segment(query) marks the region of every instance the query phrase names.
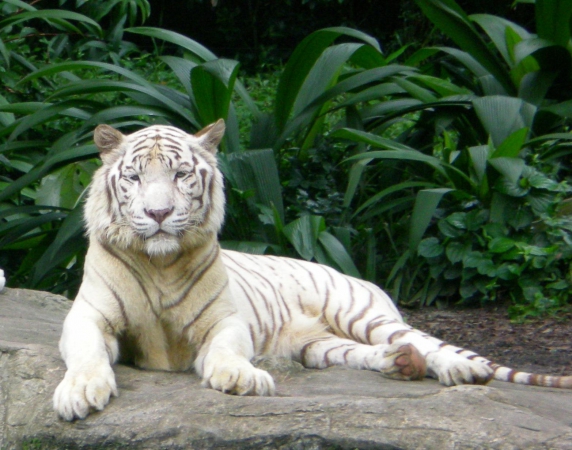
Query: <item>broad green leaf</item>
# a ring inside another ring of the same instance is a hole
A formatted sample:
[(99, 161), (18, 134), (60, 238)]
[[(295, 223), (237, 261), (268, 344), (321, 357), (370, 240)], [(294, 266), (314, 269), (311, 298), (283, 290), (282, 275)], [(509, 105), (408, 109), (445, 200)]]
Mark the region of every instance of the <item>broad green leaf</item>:
[(538, 71), (529, 73), (523, 76), (520, 82), (519, 87), (518, 97), (521, 98), (526, 102), (534, 105), (538, 107), (542, 106), (547, 93), (557, 76), (557, 72)]
[(383, 151), (372, 151), (353, 156), (347, 159), (347, 161), (363, 159), (386, 159), (408, 161), (415, 161), (427, 163), (436, 170), (446, 176), (446, 173), (444, 169), (444, 164), (439, 159), (422, 153), (415, 150), (387, 150)]
[(29, 140), (25, 141), (21, 141), (7, 142), (0, 146), (0, 153), (6, 152), (19, 151), (24, 151), (28, 149), (43, 149), (49, 146), (51, 144), (46, 141), (36, 140)]
[(293, 108), (300, 91), (308, 76), (313, 67), (324, 51), (340, 36), (345, 36), (360, 40), (373, 47), (381, 53), (381, 50), (376, 40), (366, 34), (353, 29), (341, 27), (328, 28), (317, 31), (305, 38), (296, 48), (290, 57), (281, 77), (276, 95), (275, 104), (275, 112), (276, 124), (281, 132), (291, 114)]
[(372, 160), (368, 159), (363, 159), (353, 164), (348, 174), (348, 184), (346, 190), (344, 194), (344, 199), (343, 203), (344, 207), (348, 207), (350, 205), (357, 190), (359, 182), (360, 182), (362, 173), (367, 165)]
[(410, 81), (404, 78), (400, 77), (395, 77), (393, 81), (411, 95), (412, 97), (425, 103), (436, 102), (437, 98), (432, 92), (427, 89), (423, 88), (417, 84)]
[(103, 109), (92, 115), (89, 119), (84, 122), (84, 127), (90, 127), (99, 124), (111, 124), (118, 120), (127, 118), (128, 117), (147, 116), (148, 117), (153, 116), (164, 117), (173, 122), (179, 119), (175, 116), (172, 111), (168, 109), (149, 106), (141, 106), (132, 105), (128, 106), (115, 106)]
[(286, 237), (294, 247), (300, 256), (306, 260), (310, 260), (314, 258), (317, 251), (319, 233), (325, 230), (325, 223), (323, 217), (312, 215), (305, 215), (291, 222), (283, 227), (283, 232)]
[(51, 105), (50, 103), (38, 102), (24, 102), (22, 103), (16, 103), (10, 104), (0, 105), (0, 111), (8, 112), (20, 115), (26, 115), (31, 114), (47, 106)]
[(572, 0), (536, 0), (535, 10), (536, 24), (536, 29), (539, 37), (553, 42), (564, 47), (568, 47), (571, 34), (570, 26), (572, 15)]
[(417, 253), (421, 256), (428, 258), (433, 258), (442, 255), (444, 251), (444, 247), (436, 237), (432, 237), (421, 240), (418, 246)]
[(133, 33), (159, 39), (172, 43), (190, 52), (199, 59), (195, 62), (207, 61), (217, 59), (217, 56), (205, 47), (197, 42), (187, 37), (172, 31), (164, 29), (151, 27), (134, 27), (123, 30), (128, 33)]
[(83, 189), (77, 181), (77, 177), (76, 170), (82, 170), (74, 164), (70, 164), (43, 177), (37, 192), (35, 203), (38, 205), (47, 205), (59, 207), (63, 207), (72, 209)]
[(443, 196), (447, 193), (452, 191), (452, 189), (446, 188), (438, 188), (434, 189), (429, 189), (418, 191), (410, 221), (409, 240), (409, 248), (412, 253), (416, 252), (420, 241), (429, 225), (437, 207)]
[(482, 78), (488, 75), (492, 77), (494, 76), (488, 72), (486, 68), (482, 65), (469, 53), (465, 51), (460, 50), (456, 48), (446, 47), (435, 47), (434, 50), (443, 52), (448, 54), (452, 56), (457, 59), (460, 63), (464, 65), (478, 78)]
[(346, 274), (357, 278), (361, 278), (361, 276), (351, 257), (348, 253), (346, 249), (336, 237), (326, 231), (321, 231), (318, 236), (318, 239), (324, 250), (327, 254), (342, 270)]
[(357, 215), (362, 211), (372, 205), (380, 201), (385, 197), (399, 191), (408, 190), (414, 188), (425, 187), (423, 188), (432, 187), (436, 185), (434, 183), (424, 182), (418, 182), (412, 181), (410, 182), (406, 182), (400, 183), (396, 185), (391, 186), (379, 192), (371, 197), (357, 208), (353, 215), (354, 218)]
[(493, 253), (504, 253), (512, 249), (515, 245), (515, 241), (509, 238), (503, 237), (496, 237), (491, 240), (488, 244), (488, 249)]
[(440, 51), (437, 47), (426, 47), (420, 49), (416, 51), (410, 56), (409, 56), (405, 62), (405, 65), (412, 66), (419, 66), (420, 64)]
[[(34, 269), (32, 277), (32, 285), (36, 285), (48, 272), (50, 269), (69, 256), (65, 253), (66, 247), (70, 247), (70, 242), (75, 238), (82, 235), (84, 230), (83, 211), (83, 205), (78, 205), (75, 209), (70, 212), (64, 220), (55, 238), (50, 245), (37, 262)], [(83, 250), (72, 245), (73, 253)]]
[(509, 48), (507, 46), (506, 33), (506, 29), (509, 28), (519, 35), (521, 39), (527, 39), (531, 36), (526, 30), (518, 25), (503, 18), (497, 16), (485, 14), (476, 14), (469, 16), (472, 21), (477, 23), (487, 34), (505, 61), (510, 67), (515, 63), (510, 54)]
[(518, 130), (513, 133), (504, 140), (501, 144), (492, 154), (489, 158), (493, 158), (504, 157), (513, 158), (517, 157), (520, 153), (528, 135), (528, 128), (525, 127)]
[[(383, 138), (375, 134), (366, 132), (361, 130), (347, 128), (343, 128), (332, 133), (331, 136), (342, 139), (347, 139), (366, 143), (375, 147), (382, 148), (415, 152), (421, 154), (419, 155), (427, 156), (410, 147), (390, 139)], [(348, 160), (355, 159), (367, 158), (366, 153), (365, 153), (348, 158)]]
[[(15, 117), (13, 113), (5, 112), (0, 112), (0, 125), (4, 126), (4, 127), (9, 125), (13, 123), (15, 119)], [(9, 105), (9, 103), (1, 94), (0, 97), (0, 107)]]
[(333, 85), (338, 75), (341, 68), (356, 51), (364, 45), (348, 43), (336, 45), (325, 49), (322, 54), (318, 57), (296, 95), (294, 103), (292, 107), (292, 114), (295, 116), (302, 112), (310, 103), (325, 92), (329, 88)]
[(28, 11), (36, 11), (37, 9), (33, 6), (23, 1), (17, 0), (3, 0), (3, 3), (6, 3), (17, 7), (18, 8)]
[(61, 10), (53, 10), (43, 9), (45, 10), (28, 11), (10, 16), (0, 21), (0, 29), (25, 21), (33, 19), (39, 19), (46, 20), (53, 19), (60, 25), (65, 27), (70, 32), (81, 34), (81, 31), (66, 20), (71, 20), (85, 23), (91, 25), (100, 37), (103, 35), (102, 30), (99, 24), (90, 18), (84, 15), (69, 11)]
[(513, 184), (517, 184), (525, 166), (525, 162), (521, 158), (509, 157), (497, 157), (489, 160), (490, 165), (492, 166), (508, 180)]
[(226, 119), (228, 116), (232, 94), (239, 66), (238, 62), (232, 60), (218, 59), (219, 60), (209, 61), (193, 68), (190, 73), (190, 78), (197, 110), (203, 126), (210, 124), (221, 118)]
[(220, 243), (222, 248), (225, 249), (230, 250), (257, 255), (261, 255), (266, 254), (267, 250), (272, 247), (270, 244), (261, 242), (245, 241), (221, 241)]
[(437, 224), (440, 232), (445, 236), (451, 238), (457, 238), (465, 234), (465, 230), (454, 226), (450, 223), (444, 218), (439, 220)]
[(189, 76), (193, 68), (197, 66), (197, 63), (194, 62), (187, 59), (171, 56), (162, 56), (160, 59), (166, 63), (177, 77), (187, 92), (187, 93), (191, 99), (191, 103), (195, 102), (194, 101), (194, 95)]
[(0, 248), (11, 244), (20, 239), (28, 233), (45, 224), (50, 222), (60, 220), (67, 216), (65, 213), (57, 212), (51, 212), (37, 216), (15, 220), (6, 224), (0, 225)]
[[(347, 100), (343, 101), (337, 105), (338, 108), (342, 108), (350, 105), (354, 105), (358, 103), (382, 99), (383, 97), (405, 93), (404, 89), (400, 87), (395, 83), (384, 83), (382, 84), (365, 89), (349, 97)], [(341, 85), (344, 82), (340, 82), (336, 87)]]
[(471, 251), (471, 247), (470, 243), (464, 243), (455, 241), (451, 241), (447, 246), (445, 250), (446, 255), (449, 261), (454, 264), (462, 261)]
[[(553, 42), (544, 39), (536, 38), (529, 38), (531, 39), (524, 40), (516, 44), (514, 51), (515, 64), (518, 64), (523, 61), (528, 57), (543, 49), (547, 49), (552, 47), (556, 47)], [(537, 65), (536, 67), (537, 71), (539, 68)], [(534, 65), (530, 68), (534, 69)]]
[[(41, 77), (47, 77), (59, 73), (61, 74), (70, 71), (96, 68), (116, 73), (143, 86), (153, 86), (152, 83), (148, 82), (145, 78), (132, 71), (116, 65), (107, 63), (92, 61), (69, 61), (71, 62), (58, 63), (46, 66), (31, 73), (18, 82), (20, 84), (25, 83)], [(92, 81), (90, 80), (80, 80), (77, 82), (81, 82)]]
[(514, 132), (525, 127), (530, 129), (536, 111), (536, 107), (517, 98), (501, 96), (487, 96), (473, 100), (473, 105), (478, 116), (485, 129), (492, 139), (494, 146), (497, 148)]
[(471, 159), (473, 169), (474, 169), (478, 179), (479, 183), (481, 183), (485, 176), (486, 172), (487, 162), (489, 157), (490, 147), (486, 145), (477, 146), (468, 148), (469, 155)]
[(412, 75), (407, 78), (417, 80), (424, 84), (428, 87), (432, 89), (436, 92), (442, 97), (446, 97), (454, 95), (466, 95), (471, 93), (468, 89), (464, 87), (460, 87), (444, 79), (426, 75)]
[(532, 193), (527, 196), (527, 199), (533, 211), (538, 215), (548, 214), (550, 210), (554, 205), (554, 198), (551, 194), (545, 193), (538, 193), (536, 194)]
[(402, 116), (409, 112), (413, 112), (415, 110), (424, 110), (432, 108), (428, 105), (435, 105), (435, 103), (425, 103), (419, 99), (411, 98), (400, 98), (393, 100), (388, 100), (376, 103), (371, 106), (363, 107), (361, 111), (362, 116), (365, 121), (380, 117), (393, 117), (394, 115), (398, 115)]
[(161, 106), (168, 109), (174, 114), (180, 117), (184, 122), (188, 122), (197, 128), (201, 128), (194, 117), (178, 103), (162, 93), (156, 87), (149, 85), (143, 85), (131, 82), (103, 80), (82, 80), (84, 81), (70, 83), (62, 87), (53, 93), (50, 100), (78, 95), (92, 94), (96, 94), (108, 92), (123, 92), (128, 93), (133, 92), (144, 95), (140, 97), (141, 102), (145, 100), (152, 106)]
[(270, 208), (275, 208), (282, 222), (284, 219), (284, 211), (280, 181), (278, 171), (274, 154), (272, 149), (263, 149), (261, 150), (251, 150), (231, 153), (225, 155), (229, 170), (231, 171), (233, 180), (237, 183), (236, 187), (243, 191), (253, 190), (255, 194), (251, 202), (264, 205)]
[(463, 266), (466, 268), (476, 268), (486, 260), (486, 258), (481, 252), (477, 251), (472, 251), (465, 255), (463, 259)]
[[(546, 106), (541, 108), (541, 111), (545, 111), (550, 112), (559, 116), (568, 118), (572, 118), (572, 100), (568, 100), (557, 104)], [(561, 138), (566, 139), (563, 135)], [(553, 136), (552, 134), (547, 136)], [(571, 134), (567, 136), (572, 136)], [(541, 137), (536, 139), (541, 139)], [(535, 141), (530, 141), (533, 142)]]
[(42, 164), (37, 165), (30, 171), (16, 180), (0, 192), (0, 202), (10, 197), (29, 185), (39, 180), (54, 168), (62, 164), (68, 164), (77, 160), (85, 159), (96, 156), (100, 153), (94, 145), (84, 145), (55, 153), (53, 156), (48, 155)]
[(454, 172), (467, 181), (470, 182), (467, 176), (461, 171), (453, 166), (444, 163), (438, 158), (425, 154), (392, 140), (383, 138), (371, 133), (364, 132), (359, 130), (344, 128), (332, 133), (333, 137), (353, 140), (359, 142), (363, 142), (373, 146), (390, 149), (385, 151), (371, 151), (352, 156), (345, 161), (364, 159), (392, 159), (408, 161), (417, 161), (426, 163), (448, 178), (448, 175), (445, 166), (449, 170)]
[(467, 228), (466, 217), (466, 213), (462, 212), (457, 212), (451, 214), (444, 219), (449, 223), (449, 224), (458, 229), (463, 229), (463, 230)]
[(513, 94), (515, 90), (509, 75), (503, 66), (501, 60), (493, 53), (482, 39), (462, 9), (452, 0), (416, 0), (416, 3), (420, 6), (424, 13), (435, 25), (438, 28), (451, 38), (460, 48), (470, 54), (497, 79), (507, 92)]
[(21, 120), (11, 134), (9, 139), (13, 140), (25, 131), (33, 128), (52, 119), (59, 118), (59, 115), (66, 115), (66, 113), (72, 115), (74, 111), (78, 112), (84, 117), (80, 117), (84, 119), (89, 118), (89, 114), (78, 108), (87, 105), (92, 105), (94, 102), (88, 101), (69, 100), (71, 101), (64, 101), (60, 103), (51, 105), (51, 104), (27, 116)]

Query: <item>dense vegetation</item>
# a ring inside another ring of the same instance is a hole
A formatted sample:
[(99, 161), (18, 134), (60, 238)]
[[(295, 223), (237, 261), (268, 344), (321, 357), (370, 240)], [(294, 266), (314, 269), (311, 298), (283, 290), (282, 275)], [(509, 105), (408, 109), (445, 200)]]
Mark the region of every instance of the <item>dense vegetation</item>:
[[(86, 243), (82, 233), (81, 198), (98, 163), (91, 133), (97, 123), (107, 123), (127, 132), (150, 123), (168, 123), (192, 132), (223, 116), (229, 126), (219, 157), (227, 184), (227, 219), (221, 238), (225, 247), (251, 252), (290, 255), (329, 264), (346, 273), (378, 282), (402, 304), (430, 304), (434, 302), (481, 302), (511, 299), (513, 314), (520, 316), (557, 311), (568, 306), (572, 287), (570, 266), (572, 222), (566, 207), (571, 194), (569, 157), (572, 136), (569, 132), (572, 104), (570, 20), (572, 15), (570, 1), (537, 1), (534, 7), (534, 31), (496, 15), (467, 14), (452, 0), (416, 0), (418, 11), (442, 32), (435, 41), (451, 45), (422, 46), (410, 41), (386, 54), (373, 36), (349, 27), (318, 29), (302, 39), (282, 66), (266, 67), (255, 75), (240, 76), (238, 61), (219, 57), (196, 41), (164, 28), (138, 26), (151, 14), (147, 0), (109, 0), (92, 9), (89, 2), (79, 8), (39, 10), (19, 0), (0, 1), (0, 76), (4, 89), (0, 97), (0, 265), (7, 269), (10, 285), (46, 289), (73, 295), (79, 284)], [(136, 45), (132, 42), (153, 42), (153, 46)]]

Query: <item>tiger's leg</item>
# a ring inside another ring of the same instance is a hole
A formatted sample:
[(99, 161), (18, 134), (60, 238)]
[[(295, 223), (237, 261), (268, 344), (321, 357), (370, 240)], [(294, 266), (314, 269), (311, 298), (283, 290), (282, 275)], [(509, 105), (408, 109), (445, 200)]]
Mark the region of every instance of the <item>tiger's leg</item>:
[(337, 337), (328, 333), (324, 334), (305, 343), (294, 356), (306, 367), (313, 368), (324, 368), (334, 365), (343, 365), (355, 369), (367, 369), (377, 371), (389, 378), (404, 380), (419, 380), (425, 376), (425, 363), (423, 358), (413, 346), (406, 344), (397, 346), (361, 344), (352, 340)]
[(87, 302), (78, 297), (65, 320), (62, 337), (60, 341), (60, 350), (66, 364), (67, 370), (63, 380), (58, 386), (54, 395), (54, 410), (64, 419), (70, 421), (76, 418), (84, 419), (88, 414), (91, 407), (101, 411), (109, 401), (110, 397), (118, 395), (114, 374), (111, 365), (118, 357), (119, 349), (117, 340), (107, 327), (101, 314)]
[(214, 336), (202, 346), (195, 362), (195, 370), (203, 380), (203, 386), (212, 388), (227, 393), (242, 395), (273, 395), (275, 390), (273, 379), (266, 371), (255, 368), (250, 362), (254, 354), (253, 343), (247, 327), (240, 319), (231, 316), (219, 321), (207, 334)]
[(449, 349), (447, 344), (442, 341), (403, 324), (392, 326), (380, 333), (379, 337), (374, 332), (372, 339), (387, 342), (393, 345), (401, 345), (408, 344), (414, 346), (423, 356), (426, 362), (429, 375), (439, 380), (441, 384), (448, 386), (463, 384), (485, 384), (493, 378), (493, 370), (488, 366), (483, 358), (472, 359)]
[[(379, 288), (369, 283), (344, 277), (345, 285), (340, 282), (335, 295), (331, 295), (324, 311), (327, 322), (337, 335), (346, 336), (356, 341), (373, 345), (389, 345), (392, 352), (403, 346), (410, 346), (414, 348), (413, 352), (417, 351), (425, 361), (428, 375), (439, 379), (442, 384), (447, 385), (470, 383), (486, 383), (492, 378), (493, 370), (478, 359), (469, 359), (448, 349), (443, 342), (405, 324), (401, 316), (394, 306), (392, 300)], [(347, 301), (348, 296), (352, 301)]]

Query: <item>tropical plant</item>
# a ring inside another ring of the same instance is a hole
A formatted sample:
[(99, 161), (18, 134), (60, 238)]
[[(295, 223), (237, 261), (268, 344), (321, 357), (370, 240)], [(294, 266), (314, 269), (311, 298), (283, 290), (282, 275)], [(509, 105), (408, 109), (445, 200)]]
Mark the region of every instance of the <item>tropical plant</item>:
[[(221, 164), (229, 185), (229, 223), (224, 234), (240, 239), (240, 246), (256, 251), (265, 249), (288, 254), (293, 250), (303, 257), (331, 264), (354, 275), (360, 276), (345, 248), (335, 236), (328, 232), (321, 217), (295, 217), (286, 224), (275, 152), (282, 146), (278, 142), (301, 142), (305, 152), (315, 136), (322, 120), (314, 104), (311, 115), (298, 117), (310, 92), (322, 92), (336, 81), (338, 74), (324, 71), (331, 66), (319, 58), (333, 40), (344, 35), (367, 43), (347, 44), (327, 49), (339, 68), (362, 48), (377, 44), (371, 38), (356, 31), (342, 28), (321, 31), (307, 43), (302, 44), (307, 49), (315, 46), (313, 65), (305, 62), (299, 51), (285, 69), (281, 83), (290, 83), (293, 89), (279, 88), (275, 111), (270, 119), (262, 115), (238, 78), (238, 62), (218, 58), (207, 49), (189, 38), (162, 29), (140, 27), (123, 30), (178, 45), (184, 57), (164, 56), (160, 59), (172, 72), (180, 84), (175, 87), (154, 82), (123, 66), (96, 60), (56, 62), (35, 67), (15, 85), (19, 88), (50, 82), (51, 93), (43, 102), (5, 102), (0, 109), (8, 116), (0, 134), (6, 137), (3, 149), (7, 167), (4, 188), (0, 194), (6, 224), (0, 231), (2, 250), (20, 252), (22, 263), (11, 278), (31, 287), (52, 287), (60, 280), (59, 290), (65, 290), (78, 280), (69, 271), (81, 268), (82, 251), (81, 194), (95, 165), (88, 160), (97, 152), (90, 139), (91, 128), (103, 122), (126, 130), (152, 122), (171, 124), (192, 132), (222, 117), (227, 121), (227, 133), (222, 145)], [(233, 96), (237, 95), (256, 120), (251, 149), (242, 150)], [(43, 126), (58, 137), (54, 144), (29, 140)], [(64, 187), (73, 183), (73, 197), (39, 194)], [(20, 152), (24, 148), (43, 148), (38, 153)], [(58, 130), (70, 127), (75, 130), (58, 136)], [(273, 144), (271, 148), (259, 148), (262, 141)], [(244, 205), (250, 216), (243, 211), (235, 215)], [(20, 170), (12, 171), (21, 159)], [(279, 126), (266, 126), (273, 120)], [(309, 76), (307, 81), (300, 71)], [(24, 192), (30, 196), (22, 198)]]
[[(13, 284), (49, 288), (61, 292), (75, 288), (80, 280), (84, 246), (83, 237), (77, 226), (81, 221), (81, 213), (77, 205), (96, 167), (95, 163), (85, 160), (96, 153), (86, 133), (73, 131), (81, 121), (89, 117), (86, 111), (97, 106), (97, 101), (51, 103), (47, 99), (50, 94), (62, 82), (53, 78), (39, 77), (24, 85), (20, 81), (53, 59), (78, 57), (90, 49), (92, 54), (116, 59), (110, 50), (100, 51), (105, 34), (97, 21), (85, 15), (61, 9), (39, 10), (34, 6), (18, 0), (0, 1), (0, 8), (4, 17), (0, 22), (0, 51), (2, 68), (0, 75), (5, 90), (0, 96), (0, 245), (0, 264), (8, 270)], [(110, 1), (96, 19), (100, 19), (115, 8), (125, 8), (129, 1)], [(116, 24), (112, 34), (117, 41), (116, 50), (125, 55), (130, 46), (120, 44), (120, 24)], [(142, 0), (136, 3), (141, 9), (143, 17), (148, 16), (148, 4)], [(78, 78), (66, 72), (63, 79), (73, 80)], [(136, 14), (136, 8), (131, 7), (131, 15)]]
[[(476, 221), (470, 235), (481, 234), (490, 223), (499, 224), (506, 229), (506, 238), (529, 242), (538, 240), (547, 244), (543, 251), (565, 256), (569, 245), (564, 218), (555, 226), (554, 208), (546, 206), (560, 200), (567, 189), (548, 192), (534, 188), (526, 189), (530, 174), (538, 174), (536, 168), (544, 166), (569, 152), (568, 118), (571, 114), (565, 93), (570, 85), (569, 29), (569, 14), (553, 25), (556, 29), (563, 27), (560, 33), (549, 34), (546, 30), (559, 6), (548, 2), (537, 2), (537, 29), (545, 30), (542, 39), (501, 18), (484, 15), (467, 16), (452, 0), (416, 0), (427, 16), (462, 48), (423, 48), (408, 59), (407, 64), (419, 66), (421, 70), (402, 73), (392, 79), (393, 90), (384, 82), (375, 88), (389, 100), (361, 107), (359, 128), (338, 130), (334, 136), (383, 150), (362, 152), (349, 160), (356, 161), (351, 172), (348, 193), (360, 202), (356, 210), (354, 223), (361, 221), (369, 223), (381, 214), (392, 224), (390, 244), (385, 246), (399, 255), (385, 281), (398, 299), (430, 303), (440, 292), (440, 285), (426, 275), (437, 267), (417, 258), (418, 251), (427, 256), (427, 247), (417, 248), (426, 232), (436, 233), (430, 225), (446, 210), (455, 217), (466, 215)], [(541, 239), (541, 234), (529, 223), (524, 232), (506, 224), (517, 206), (536, 213), (536, 220), (552, 222), (551, 240)], [(570, 285), (564, 260), (558, 262), (558, 269), (543, 269), (563, 276), (564, 294), (551, 303), (561, 305)], [(461, 291), (461, 299), (473, 298), (479, 290), (482, 299), (490, 299), (495, 286), (493, 282), (490, 288)], [(451, 236), (441, 234), (422, 242), (436, 251)], [(398, 119), (408, 125), (396, 139), (387, 139), (387, 134)], [(384, 175), (372, 186), (370, 175), (361, 192), (356, 189), (361, 178), (368, 176), (368, 172)], [(395, 243), (403, 233), (403, 221), (409, 222), (406, 242)], [(491, 45), (484, 41), (473, 24), (478, 24), (490, 38)], [(446, 54), (427, 65), (427, 57)], [(554, 298), (555, 293), (542, 292), (542, 298)], [(547, 278), (536, 285), (550, 286)], [(445, 264), (459, 263), (445, 259)], [(373, 95), (365, 100), (379, 99)], [(448, 223), (442, 216), (440, 224)], [(432, 75), (438, 69), (439, 78)], [(553, 171), (552, 176), (563, 176)]]

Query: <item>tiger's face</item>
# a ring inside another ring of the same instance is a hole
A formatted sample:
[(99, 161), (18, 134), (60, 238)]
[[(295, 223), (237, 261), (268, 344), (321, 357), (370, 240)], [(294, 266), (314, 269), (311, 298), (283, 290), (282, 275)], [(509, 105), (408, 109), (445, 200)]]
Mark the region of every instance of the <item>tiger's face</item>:
[(86, 217), (90, 234), (95, 233), (97, 237), (125, 247), (132, 246), (152, 256), (176, 252), (186, 245), (196, 245), (202, 236), (218, 232), (223, 220), (224, 198), (222, 191), (222, 177), (217, 167), (215, 153), (224, 132), (224, 123), (222, 120), (192, 136), (174, 127), (162, 126), (150, 126), (127, 136), (106, 125), (100, 125), (95, 129), (94, 140), (99, 149), (104, 164), (95, 175), (86, 206)]

